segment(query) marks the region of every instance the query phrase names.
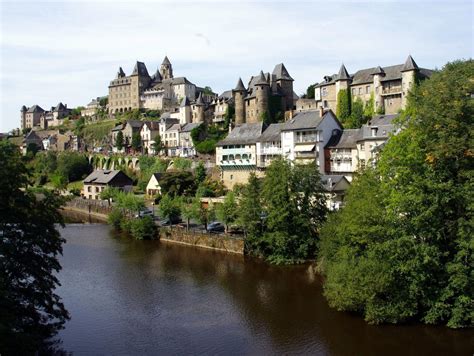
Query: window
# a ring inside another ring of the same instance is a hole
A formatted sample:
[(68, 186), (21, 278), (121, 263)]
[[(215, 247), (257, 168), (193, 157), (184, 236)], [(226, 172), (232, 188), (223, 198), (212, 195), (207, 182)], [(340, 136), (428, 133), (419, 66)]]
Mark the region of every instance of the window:
[(369, 94), (370, 88), (370, 86), (366, 86), (366, 94)]
[(363, 144), (361, 144), (360, 149), (361, 151), (365, 151), (365, 145)]
[(324, 87), (322, 89), (322, 96), (327, 96), (328, 92), (327, 94), (327, 89), (328, 88)]
[(355, 88), (352, 88), (352, 95), (355, 95), (356, 93), (356, 92)]
[(362, 89), (360, 86), (358, 89), (358, 94), (361, 95), (362, 93)]
[(90, 192), (92, 191), (90, 186), (88, 186), (87, 191)]
[(230, 180), (234, 179), (233, 178), (233, 175), (230, 175)]

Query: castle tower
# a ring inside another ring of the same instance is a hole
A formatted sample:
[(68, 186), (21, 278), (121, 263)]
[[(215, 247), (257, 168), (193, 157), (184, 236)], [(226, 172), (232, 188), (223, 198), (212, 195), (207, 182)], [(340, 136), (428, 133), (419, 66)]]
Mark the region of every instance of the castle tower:
[(255, 84), (256, 110), (256, 115), (252, 117), (252, 119), (246, 121), (252, 123), (261, 121), (261, 117), (266, 111), (268, 114), (269, 106), (269, 92), (270, 86), (262, 70), (258, 79)]
[(417, 73), (419, 69), (418, 65), (416, 63), (413, 58), (409, 55), (405, 63), (400, 71), (402, 72), (402, 102), (401, 106), (403, 110), (406, 106), (407, 102), (407, 96), (409, 91), (415, 83)]
[(284, 95), (282, 105), (283, 103), (282, 111), (293, 110), (293, 78), (289, 74), (283, 63), (281, 63), (276, 65), (272, 73), (272, 77), (276, 82), (277, 86), (280, 88)]
[(123, 67), (119, 67), (119, 71), (117, 73), (116, 79), (118, 79), (122, 78), (126, 76), (122, 68)]
[(351, 78), (344, 64), (342, 64), (338, 73), (338, 75), (336, 81), (336, 108), (338, 107), (337, 106), (339, 91), (344, 89), (348, 90), (351, 79)]
[(27, 109), (25, 105), (23, 105), (21, 109), (21, 129), (24, 129), (26, 126), (26, 115)]
[(160, 67), (161, 77), (164, 79), (172, 79), (173, 77), (173, 72), (171, 63), (166, 55)]
[(246, 119), (245, 106), (245, 101), (244, 99), (247, 94), (247, 92), (245, 88), (241, 79), (240, 77), (236, 87), (232, 92), (234, 100), (235, 108), (235, 125), (239, 125), (245, 123)]
[(192, 116), (191, 109), (189, 99), (185, 96), (182, 101), (180, 105), (179, 112), (179, 116), (180, 124), (183, 125), (191, 122), (192, 121), (191, 114)]
[(384, 107), (384, 103), (382, 95), (382, 80), (385, 75), (385, 73), (383, 69), (379, 66), (370, 74), (373, 76), (374, 94), (374, 112), (378, 111)]
[(200, 92), (198, 97), (194, 106), (195, 109), (193, 115), (193, 122), (196, 123), (200, 123), (204, 122), (205, 117), (204, 114), (205, 104), (202, 98), (202, 93)]

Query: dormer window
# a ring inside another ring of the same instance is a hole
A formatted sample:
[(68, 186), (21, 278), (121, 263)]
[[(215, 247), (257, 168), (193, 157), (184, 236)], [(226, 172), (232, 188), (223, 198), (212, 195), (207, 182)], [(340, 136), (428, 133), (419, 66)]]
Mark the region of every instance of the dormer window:
[(372, 137), (376, 137), (377, 135), (378, 128), (376, 127), (372, 127), (371, 129), (371, 133)]

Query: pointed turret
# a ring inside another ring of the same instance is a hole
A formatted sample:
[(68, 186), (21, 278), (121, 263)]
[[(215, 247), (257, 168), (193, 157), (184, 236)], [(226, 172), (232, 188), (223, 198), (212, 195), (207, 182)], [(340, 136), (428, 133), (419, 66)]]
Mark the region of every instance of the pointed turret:
[(351, 79), (349, 74), (344, 64), (342, 64), (338, 73), (338, 79), (337, 77), (336, 81), (345, 80), (349, 80)]
[(158, 67), (155, 73), (156, 74), (153, 74), (152, 78), (153, 82), (158, 83), (162, 81), (162, 77), (160, 72), (159, 69)]
[(379, 66), (378, 67), (377, 66), (371, 74), (372, 75), (385, 75), (385, 73), (383, 69)]
[(261, 71), (259, 76), (255, 84), (256, 85), (269, 85), (269, 83), (268, 83), (264, 73), (262, 72), (264, 71)]
[(171, 63), (167, 56), (165, 56), (164, 61), (163, 59), (162, 66), (163, 64), (167, 65), (171, 65)]
[(205, 105), (204, 101), (202, 97), (202, 92), (200, 92), (195, 104), (195, 105), (199, 106), (203, 106)]
[(147, 69), (144, 63), (142, 62), (137, 61), (136, 63), (133, 71), (132, 74), (133, 75), (149, 76)]
[(411, 55), (409, 55), (405, 63), (400, 71), (403, 72), (405, 71), (418, 70), (419, 68), (415, 61), (414, 60)]
[(122, 78), (126, 76), (122, 68), (123, 67), (119, 67), (119, 71), (117, 73), (117, 78)]
[(185, 96), (181, 102), (180, 107), (185, 107), (190, 105), (190, 102), (187, 96)]
[(26, 112), (27, 110), (26, 106), (24, 104), (21, 109), (21, 112)]
[(238, 82), (234, 90), (235, 91), (244, 91), (246, 90), (241, 78), (239, 78)]
[(293, 81), (293, 79), (289, 74), (289, 73), (283, 63), (281, 63), (276, 65), (272, 73), (277, 81), (280, 80), (288, 80)]

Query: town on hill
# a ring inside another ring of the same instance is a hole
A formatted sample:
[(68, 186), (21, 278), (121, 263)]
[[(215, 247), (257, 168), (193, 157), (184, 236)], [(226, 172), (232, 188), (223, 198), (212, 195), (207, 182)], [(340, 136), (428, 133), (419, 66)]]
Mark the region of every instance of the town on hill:
[(343, 63), (336, 74), (326, 75), (321, 81), (309, 86), (307, 92), (300, 97), (293, 90), (293, 79), (283, 63), (277, 64), (271, 73), (262, 71), (244, 81), (239, 77), (236, 86), (219, 94), (213, 92), (209, 86), (199, 87), (184, 76), (174, 76), (173, 66), (167, 55), (153, 74), (149, 73), (145, 63), (137, 61), (129, 75), (120, 67), (108, 86), (108, 95), (94, 98), (85, 106), (72, 109), (60, 102), (47, 111), (37, 104), (22, 107), (20, 125), (16, 141), (25, 153), (30, 149), (49, 151), (76, 151), (104, 155), (178, 157), (196, 160), (205, 159), (207, 167), (216, 167), (220, 181), (230, 190), (237, 184), (245, 184), (251, 174), (261, 177), (265, 175), (266, 168), (275, 158), (282, 157), (292, 162), (314, 163), (331, 197), (329, 207), (337, 210), (343, 203), (344, 193), (357, 170), (376, 161), (379, 152), (389, 138), (397, 129), (393, 122), (406, 105), (409, 91), (417, 83), (431, 76), (432, 71), (418, 66), (410, 54), (403, 63), (383, 67), (374, 62), (373, 67), (356, 70), (351, 75)]

